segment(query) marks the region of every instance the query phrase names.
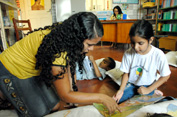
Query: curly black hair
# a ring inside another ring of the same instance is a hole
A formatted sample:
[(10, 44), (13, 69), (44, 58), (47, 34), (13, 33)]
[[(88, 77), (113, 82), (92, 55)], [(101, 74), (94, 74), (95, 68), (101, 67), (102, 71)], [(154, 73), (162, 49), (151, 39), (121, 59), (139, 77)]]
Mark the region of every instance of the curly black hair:
[[(75, 91), (77, 91), (77, 87), (75, 83), (74, 78), (76, 63), (77, 61), (79, 64), (79, 69), (83, 69), (83, 60), (85, 57), (85, 53), (82, 53), (84, 46), (83, 44), (84, 40), (89, 39), (93, 39), (97, 37), (102, 37), (103, 35), (103, 27), (101, 23), (98, 19), (93, 13), (89, 12), (80, 12), (71, 16), (60, 24), (59, 23), (48, 27), (46, 27), (52, 30), (49, 34), (45, 35), (36, 55), (36, 69), (41, 69), (40, 78), (40, 80), (44, 81), (46, 84), (50, 86), (54, 80), (59, 79), (58, 75), (59, 76), (62, 76), (66, 71), (67, 66), (70, 65), (71, 76), (73, 84), (72, 84), (74, 92)], [(64, 59), (66, 60), (66, 66), (61, 66), (64, 71), (63, 73), (56, 75), (58, 76), (53, 76), (51, 72), (51, 67), (56, 58), (62, 57), (64, 57), (60, 55), (64, 52), (65, 52), (67, 53)]]

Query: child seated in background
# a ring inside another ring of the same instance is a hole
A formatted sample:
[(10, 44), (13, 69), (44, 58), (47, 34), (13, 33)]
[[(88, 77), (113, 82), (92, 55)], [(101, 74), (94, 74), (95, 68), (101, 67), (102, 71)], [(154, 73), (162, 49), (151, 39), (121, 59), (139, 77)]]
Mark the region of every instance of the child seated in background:
[(76, 63), (76, 79), (79, 80), (90, 80), (94, 78), (98, 78), (99, 80), (103, 80), (106, 76), (105, 72), (114, 68), (115, 68), (116, 64), (116, 62), (110, 57), (108, 57), (102, 60), (98, 66), (97, 65), (93, 57), (94, 56), (86, 56), (83, 63), (84, 69), (80, 70), (78, 66), (78, 63)]

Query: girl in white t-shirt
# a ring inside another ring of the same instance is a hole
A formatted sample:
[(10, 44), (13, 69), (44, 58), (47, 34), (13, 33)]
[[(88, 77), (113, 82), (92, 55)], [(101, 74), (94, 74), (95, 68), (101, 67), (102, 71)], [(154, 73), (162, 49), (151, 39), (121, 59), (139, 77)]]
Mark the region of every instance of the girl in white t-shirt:
[[(131, 41), (131, 45), (132, 47), (125, 52), (122, 61), (121, 65), (120, 70), (124, 72), (122, 79), (122, 82), (120, 88), (117, 92), (113, 97), (117, 102), (118, 103), (119, 103), (123, 102), (132, 97), (135, 95), (153, 95), (154, 93), (155, 92), (164, 94), (156, 89), (168, 80), (170, 76), (171, 72), (166, 58), (164, 53), (159, 49), (150, 44), (154, 41), (154, 38), (153, 29), (151, 24), (148, 21), (144, 20), (140, 20), (133, 24), (130, 30), (129, 34)], [(157, 77), (157, 71), (160, 75), (160, 77), (158, 80)]]

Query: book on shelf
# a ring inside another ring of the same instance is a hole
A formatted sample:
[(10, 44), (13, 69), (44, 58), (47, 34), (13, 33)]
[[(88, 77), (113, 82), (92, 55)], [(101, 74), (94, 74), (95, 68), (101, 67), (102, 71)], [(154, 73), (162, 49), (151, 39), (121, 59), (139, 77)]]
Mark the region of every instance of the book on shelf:
[(173, 19), (177, 19), (177, 11), (171, 10), (172, 11), (163, 12), (163, 18), (164, 20)]
[(162, 8), (172, 7), (177, 5), (177, 0), (163, 0), (162, 3), (161, 9)]
[(145, 19), (155, 19), (156, 15), (155, 13), (153, 13), (145, 15)]
[(171, 1), (172, 0), (166, 0), (166, 4), (165, 7), (170, 7)]
[(177, 11), (174, 11), (174, 19), (177, 19)]
[(156, 30), (161, 31), (162, 30), (162, 26), (163, 24), (162, 23), (158, 23), (158, 29)]
[[(155, 2), (155, 6), (156, 5), (158, 4), (158, 0), (151, 0), (151, 2)], [(159, 0), (159, 5), (162, 5), (162, 1), (164, 0)]]
[(177, 24), (163, 24), (162, 26), (162, 30), (160, 31), (169, 32), (177, 32)]
[(177, 32), (177, 24), (173, 24), (172, 31), (173, 32)]
[(177, 0), (174, 0), (174, 2), (173, 6), (176, 6), (177, 4)]
[(174, 5), (174, 1), (176, 0), (171, 0), (170, 6), (172, 7)]

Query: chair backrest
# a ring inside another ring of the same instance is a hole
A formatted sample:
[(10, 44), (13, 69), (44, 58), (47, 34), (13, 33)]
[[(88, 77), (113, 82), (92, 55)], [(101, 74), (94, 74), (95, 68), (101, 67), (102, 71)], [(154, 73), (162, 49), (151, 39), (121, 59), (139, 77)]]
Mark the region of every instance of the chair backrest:
[[(13, 19), (13, 23), (16, 35), (16, 38), (18, 42), (20, 39), (19, 35), (19, 31), (24, 31), (25, 30), (32, 31), (30, 20), (18, 20), (14, 18)], [(21, 22), (21, 27), (20, 25)], [(23, 25), (26, 24), (28, 25)], [(25, 26), (25, 27), (24, 28), (24, 26)]]

